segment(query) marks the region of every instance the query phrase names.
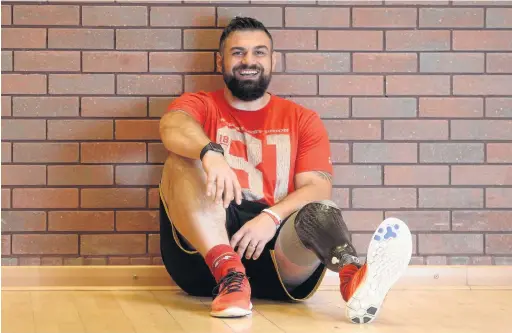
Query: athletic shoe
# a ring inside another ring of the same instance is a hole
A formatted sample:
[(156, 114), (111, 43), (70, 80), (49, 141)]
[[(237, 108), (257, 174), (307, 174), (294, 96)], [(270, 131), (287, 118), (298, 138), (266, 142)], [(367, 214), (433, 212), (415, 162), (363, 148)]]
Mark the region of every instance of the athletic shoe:
[(213, 292), (214, 297), (210, 314), (215, 317), (240, 317), (248, 315), (252, 313), (251, 290), (249, 282), (246, 275), (231, 268), (228, 273), (220, 280)]
[(403, 221), (395, 218), (388, 218), (383, 221), (374, 233), (368, 248), (365, 264), (359, 268), (353, 264), (346, 265), (339, 271), (340, 281), (340, 290), (346, 303), (346, 316), (354, 323), (369, 323), (376, 319), (387, 294), (394, 284), (404, 273), (408, 267), (412, 253), (412, 237), (409, 229)]

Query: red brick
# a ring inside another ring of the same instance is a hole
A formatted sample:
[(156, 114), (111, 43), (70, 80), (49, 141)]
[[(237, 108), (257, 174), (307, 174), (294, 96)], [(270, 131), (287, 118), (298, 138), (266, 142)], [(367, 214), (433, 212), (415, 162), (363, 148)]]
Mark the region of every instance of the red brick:
[(59, 162), (63, 163), (70, 162), (78, 162), (79, 143), (56, 143), (42, 142), (40, 143), (13, 143), (13, 161), (17, 163), (29, 162), (34, 163)]
[(7, 117), (11, 116), (12, 112), (12, 108), (11, 103), (12, 105), (12, 100), (11, 96), (1, 96), (1, 116), (3, 117)]
[(146, 206), (146, 190), (143, 188), (85, 188), (81, 190), (81, 201), (80, 206), (83, 208), (140, 208)]
[(383, 32), (379, 31), (372, 31), (350, 30), (343, 31), (329, 30), (320, 30), (318, 33), (318, 49), (323, 50), (357, 51), (379, 51), (383, 49)]
[[(274, 44), (274, 50), (315, 50), (317, 47), (316, 35), (316, 31), (312, 30), (271, 30), (269, 31), (272, 35)], [(219, 38), (217, 36), (217, 41)]]
[(450, 213), (447, 211), (385, 211), (385, 218), (393, 217), (401, 220), (405, 222), (412, 231), (439, 231), (450, 230)]
[(485, 166), (481, 165), (474, 165), (462, 166), (452, 166), (451, 173), (451, 183), (455, 185), (512, 185), (512, 166), (502, 165), (489, 165)]
[(454, 231), (482, 231), (486, 232), (491, 231), (497, 231), (501, 232), (508, 231), (512, 231), (512, 224), (508, 223), (512, 217), (512, 211), (454, 211), (452, 218), (452, 227)]
[(371, 208), (392, 209), (403, 208), (416, 208), (416, 189), (412, 188), (354, 188), (352, 191), (352, 208), (362, 208), (366, 209)]
[(83, 120), (48, 120), (48, 139), (53, 140), (106, 140), (113, 139), (113, 120)]
[(486, 117), (497, 118), (501, 117), (506, 118), (512, 118), (512, 98), (495, 98), (489, 97), (485, 99), (486, 105), (485, 107), (486, 111)]
[(353, 162), (356, 163), (417, 163), (417, 145), (414, 143), (353, 143)]
[(44, 266), (62, 266), (63, 264), (63, 258), (59, 257), (42, 257), (41, 260), (41, 265)]
[(347, 95), (351, 96), (356, 95), (383, 95), (383, 77), (381, 76), (346, 75), (320, 75), (319, 82), (320, 94), (327, 95)]
[(160, 181), (161, 176), (163, 167), (159, 165), (145, 165), (141, 166), (116, 166), (116, 174), (115, 183), (118, 185), (158, 185)]
[(82, 26), (146, 26), (148, 23), (148, 16), (147, 12), (148, 8), (144, 6), (82, 6)]
[(424, 166), (416, 165), (414, 166), (385, 166), (384, 173), (384, 185), (449, 185), (449, 166)]
[(453, 76), (453, 93), (463, 95), (484, 95), (488, 96), (495, 95), (506, 95), (510, 93), (510, 88), (512, 85), (512, 75), (466, 75), (462, 76)]
[(4, 163), (8, 163), (12, 162), (12, 144), (10, 143), (6, 143), (2, 142), (1, 145), (1, 162)]
[(512, 53), (487, 53), (487, 73), (512, 73)]
[(113, 185), (113, 166), (109, 165), (97, 165), (99, 166), (90, 165), (56, 166), (50, 165), (48, 168), (48, 184), (51, 185)]
[(7, 48), (18, 49), (42, 49), (46, 48), (46, 28), (10, 28), (4, 27), (1, 32), (2, 46), (3, 49)]
[(316, 95), (317, 89), (317, 79), (315, 75), (286, 75), (276, 74), (278, 75), (273, 75), (272, 80), (269, 86), (269, 91), (277, 95)]
[(483, 98), (446, 97), (421, 97), (419, 100), (419, 109), (420, 117), (430, 118), (428, 117), (441, 118), (475, 118), (483, 116)]
[(419, 27), (424, 28), (440, 28), (442, 27), (447, 28), (470, 27), (484, 27), (484, 8), (419, 8)]
[(1, 5), (1, 16), (2, 14), (1, 20), (1, 24), (2, 26), (7, 25), (11, 25), (12, 23), (12, 10), (11, 5)]
[[(210, 91), (220, 89), (224, 87), (224, 82), (222, 76), (218, 74), (211, 75), (185, 75), (185, 92)], [(274, 82), (275, 75), (272, 80)]]
[(81, 143), (81, 163), (142, 163), (146, 162), (146, 147), (145, 143), (133, 142), (114, 143), (106, 142), (95, 142), (91, 143)]
[(1, 199), (2, 209), (7, 208), (11, 208), (11, 190), (9, 189), (1, 189)]
[(160, 140), (159, 125), (159, 120), (116, 120), (116, 131), (115, 136), (116, 140)]
[[(352, 234), (352, 242), (359, 256), (365, 256), (367, 254), (368, 246), (372, 238), (373, 234), (371, 233), (366, 233), (364, 234)], [(414, 234), (411, 236), (412, 240), (412, 253), (416, 255), (417, 242), (417, 238)], [(365, 259), (366, 258), (362, 257), (361, 259)]]
[(116, 118), (129, 117), (147, 117), (147, 101), (145, 97), (126, 97), (81, 97), (81, 116), (86, 117), (112, 117)]
[(130, 263), (130, 261), (128, 257), (109, 257), (108, 260), (108, 265), (129, 265)]
[(486, 14), (486, 28), (512, 28), (512, 8), (486, 8), (487, 13)]
[(167, 109), (171, 102), (175, 100), (175, 97), (150, 97), (149, 100), (149, 117), (152, 117), (161, 118)]
[(487, 162), (492, 163), (512, 163), (512, 143), (487, 143)]
[[(299, 5), (312, 4), (316, 4), (316, 0), (250, 0), (251, 4), (255, 4), (274, 5), (287, 5), (294, 4)], [(323, 0), (318, 0), (321, 1)]]
[(352, 118), (411, 118), (416, 117), (417, 103), (415, 98), (378, 97), (354, 97), (352, 100)]
[(34, 94), (43, 94), (47, 93), (46, 84), (47, 86), (47, 79), (46, 75), (38, 74), (25, 74), (3, 73), (1, 83), (2, 94), (23, 94), (27, 95)]
[(483, 189), (479, 188), (419, 188), (419, 207), (424, 208), (483, 208)]
[(205, 4), (203, 3), (214, 4), (247, 4), (251, 1), (249, 0), (184, 0), (182, 1), (186, 4), (188, 3), (195, 4), (193, 3), (198, 3)]
[(417, 56), (413, 53), (387, 53), (389, 54), (381, 53), (355, 53), (353, 56), (353, 68), (354, 72), (379, 73), (408, 72), (417, 72)]
[(512, 234), (485, 234), (486, 239), (486, 243), (485, 254), (504, 254), (509, 255), (512, 251)]
[(448, 121), (442, 120), (384, 120), (384, 139), (389, 140), (444, 140), (448, 139)]
[(48, 231), (114, 231), (114, 211), (54, 211), (48, 213)]
[(395, 5), (399, 6), (412, 5), (421, 5), (438, 6), (449, 5), (450, 1), (448, 0), (429, 0), (431, 1), (423, 0), (384, 0), (384, 4), (387, 5)]
[(121, 50), (166, 50), (181, 49), (181, 31), (177, 29), (116, 29), (116, 49)]
[(182, 93), (182, 77), (177, 75), (150, 75), (146, 74), (138, 75), (118, 75), (117, 80), (117, 94), (138, 95), (177, 95)]
[(286, 99), (288, 99), (317, 113), (320, 117), (325, 118), (348, 118), (349, 112), (349, 98), (342, 98), (334, 97), (330, 98), (326, 97), (290, 97)]
[(151, 72), (167, 72), (165, 73), (174, 72), (210, 72), (214, 70), (215, 64), (214, 52), (151, 52), (149, 62)]
[(41, 266), (41, 258), (39, 257), (23, 257), (19, 258), (19, 266)]
[(64, 258), (63, 261), (63, 265), (68, 266), (81, 266), (90, 265), (94, 266), (101, 265), (106, 265), (107, 263), (107, 258), (81, 257), (77, 257), (75, 258)]
[(160, 226), (159, 223), (159, 211), (155, 210), (149, 211), (116, 211), (116, 231), (158, 231)]
[(151, 26), (165, 27), (170, 26), (202, 27), (215, 26), (215, 7), (182, 7), (169, 6), (165, 7), (151, 7), (150, 18)]
[(148, 254), (155, 255), (159, 255), (161, 254), (160, 247), (160, 235), (158, 234), (149, 234), (148, 237)]
[(46, 231), (46, 212), (40, 211), (2, 211), (2, 232), (15, 232), (38, 231)]
[(18, 258), (6, 258), (2, 257), (1, 260), (2, 260), (1, 263), (2, 266), (18, 266)]
[(283, 15), (282, 8), (278, 7), (270, 7), (259, 6), (255, 7), (217, 7), (217, 18), (218, 16), (217, 25), (220, 27), (224, 27), (228, 24), (230, 20), (236, 16), (249, 16), (254, 18), (260, 21), (268, 28), (282, 27), (283, 23)]
[(485, 69), (484, 53), (422, 53), (420, 57), (420, 71), (427, 73), (483, 73)]
[(348, 72), (350, 69), (350, 55), (347, 53), (288, 53), (286, 56), (286, 72), (296, 72), (300, 73), (317, 72)]
[(444, 30), (401, 30), (399, 31), (386, 31), (386, 50), (393, 51), (433, 51), (450, 50), (450, 31)]
[(82, 50), (93, 49), (114, 49), (114, 30), (110, 29), (87, 29), (57, 28), (50, 28), (48, 31), (48, 47), (58, 49), (78, 49)]
[(428, 254), (483, 254), (483, 235), (479, 234), (418, 234), (419, 249), (419, 253), (423, 255)]
[(351, 211), (347, 210), (342, 212), (342, 214), (344, 221), (351, 232), (368, 231), (372, 231), (372, 233), (383, 220), (383, 211)]
[(350, 194), (349, 189), (345, 188), (333, 188), (332, 193), (332, 201), (340, 208), (348, 208), (350, 204)]
[(64, 234), (54, 235), (50, 234), (40, 235), (26, 235), (18, 234), (12, 236), (12, 254), (31, 254), (35, 255), (50, 254), (78, 254), (78, 235), (70, 235)]
[(45, 25), (49, 26), (54, 25), (78, 25), (80, 20), (79, 6), (63, 5), (50, 5), (46, 4), (44, 5), (16, 5), (13, 9), (13, 23), (17, 25)]
[[(219, 42), (222, 31), (221, 29), (184, 29), (183, 32), (183, 48), (186, 50), (190, 49), (205, 50), (213, 50), (217, 51), (219, 47)], [(180, 48), (181, 44), (177, 44), (175, 48)], [(175, 31), (180, 32), (180, 29)], [(168, 39), (167, 35), (165, 38)]]
[(350, 27), (350, 8), (333, 8), (325, 7), (327, 8), (295, 7), (287, 7), (285, 10), (285, 23), (286, 27), (295, 27), (302, 28), (306, 27), (311, 28), (329, 28)]
[(148, 162), (151, 163), (164, 163), (168, 155), (168, 152), (162, 143), (148, 143)]
[(412, 95), (416, 96), (427, 95), (450, 95), (450, 76), (446, 75), (390, 75), (386, 77), (386, 93), (389, 95)]
[(1, 51), (1, 69), (2, 73), (12, 71), (13, 69), (13, 51)]
[(501, 51), (512, 50), (512, 31), (496, 31), (474, 30), (466, 30), (464, 31), (453, 31), (453, 50), (487, 51)]
[(380, 166), (360, 165), (334, 165), (334, 177), (333, 181), (334, 185), (378, 185), (382, 184), (381, 178), (382, 172)]
[(153, 188), (148, 190), (148, 208), (159, 208), (160, 200), (159, 188)]
[(80, 239), (80, 254), (85, 255), (118, 255), (120, 254), (127, 255), (146, 254), (146, 234), (103, 234), (101, 235), (82, 235)]
[(46, 140), (46, 125), (45, 120), (39, 119), (36, 120), (32, 119), (3, 119), (1, 123), (2, 123), (2, 140)]
[[(482, 6), (483, 4), (482, 0), (452, 0), (452, 5), (455, 6)], [(512, 5), (512, 1), (506, 0), (501, 0), (499, 1), (485, 1), (485, 6), (508, 6)]]
[(349, 163), (350, 159), (350, 147), (349, 145), (345, 143), (331, 142), (330, 144), (331, 154), (331, 158), (333, 163)]
[(420, 143), (420, 163), (451, 163), (455, 164), (460, 163), (480, 163), (484, 162), (484, 143), (457, 143), (453, 142), (451, 143)]
[(79, 97), (60, 97), (38, 96), (36, 97), (14, 97), (13, 102), (13, 116), (18, 117), (75, 117), (79, 115)]
[(385, 28), (390, 27), (390, 28), (403, 27), (415, 27), (416, 25), (417, 10), (414, 8), (353, 8), (352, 13), (352, 19), (353, 27), (381, 27)]
[(381, 136), (381, 122), (378, 120), (326, 120), (324, 124), (331, 140), (380, 140)]
[(32, 209), (45, 208), (78, 208), (78, 189), (72, 188), (17, 188), (13, 190), (12, 196), (13, 208), (28, 208)]
[(462, 140), (512, 140), (512, 120), (451, 120), (451, 139)]
[(3, 165), (1, 169), (2, 179), (2, 185), (46, 185), (46, 166), (42, 165)]
[(83, 94), (87, 95), (94, 94), (115, 94), (115, 79), (113, 74), (49, 74), (49, 94)]
[(82, 57), (83, 72), (147, 72), (148, 68), (148, 64), (147, 53), (143, 52), (121, 52), (99, 51), (95, 52), (89, 51), (84, 51)]

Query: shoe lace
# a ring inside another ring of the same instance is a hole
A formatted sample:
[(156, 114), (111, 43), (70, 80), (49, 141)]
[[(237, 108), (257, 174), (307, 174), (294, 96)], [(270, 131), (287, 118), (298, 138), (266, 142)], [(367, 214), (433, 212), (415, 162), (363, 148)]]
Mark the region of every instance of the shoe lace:
[(214, 297), (222, 293), (229, 294), (229, 293), (238, 292), (242, 290), (243, 280), (247, 276), (243, 273), (232, 270), (222, 278), (214, 289), (213, 294)]

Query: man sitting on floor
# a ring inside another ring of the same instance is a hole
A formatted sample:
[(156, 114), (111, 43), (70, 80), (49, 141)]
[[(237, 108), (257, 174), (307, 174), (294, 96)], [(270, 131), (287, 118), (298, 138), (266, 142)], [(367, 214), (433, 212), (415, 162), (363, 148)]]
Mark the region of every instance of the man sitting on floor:
[(221, 35), (217, 66), (222, 70), (225, 88), (211, 92), (186, 93), (172, 102), (160, 123), (161, 139), (169, 154), (164, 166), (160, 186), (161, 208), (161, 252), (165, 267), (177, 285), (191, 296), (215, 296), (210, 314), (217, 317), (236, 317), (251, 314), (251, 297), (300, 301), (311, 297), (318, 287), (327, 269), (339, 273), (341, 294), (347, 305), (347, 315), (352, 322), (365, 323), (374, 320), (388, 291), (408, 266), (411, 257), (412, 243), (410, 231), (402, 221), (392, 218), (382, 221), (370, 241), (366, 263), (360, 263), (340, 211), (331, 198), (333, 168), (330, 157), (330, 145), (327, 133), (319, 116), (314, 112), (293, 102), (267, 92), (276, 61), (272, 37), (262, 23), (252, 18), (237, 17), (230, 22)]

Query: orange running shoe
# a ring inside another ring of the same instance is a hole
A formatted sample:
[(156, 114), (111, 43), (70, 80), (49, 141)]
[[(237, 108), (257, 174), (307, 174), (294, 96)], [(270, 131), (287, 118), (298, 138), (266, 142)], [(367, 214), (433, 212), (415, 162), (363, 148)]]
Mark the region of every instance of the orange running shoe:
[(235, 269), (230, 269), (226, 275), (221, 278), (217, 286), (213, 291), (215, 298), (213, 302), (210, 314), (215, 317), (242, 317), (252, 313), (251, 290), (249, 282), (247, 277), (244, 273), (236, 271)]
[(404, 273), (409, 265), (412, 253), (412, 237), (409, 229), (403, 221), (395, 218), (387, 218), (382, 222), (374, 233), (367, 252), (366, 263), (359, 268), (353, 264), (346, 265), (339, 272), (341, 293), (347, 304), (346, 314), (350, 321), (361, 324), (371, 322), (376, 318), (389, 291), (396, 282)]

